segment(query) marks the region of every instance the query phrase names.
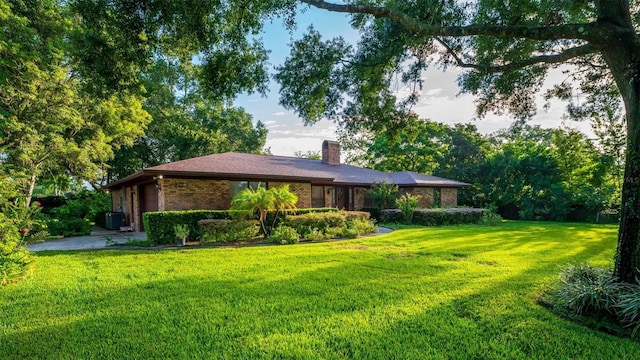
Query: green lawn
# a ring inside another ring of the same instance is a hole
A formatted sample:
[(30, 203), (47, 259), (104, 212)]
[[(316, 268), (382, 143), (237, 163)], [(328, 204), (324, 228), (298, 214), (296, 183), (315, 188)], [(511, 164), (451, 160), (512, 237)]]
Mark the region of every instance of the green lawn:
[(556, 279), (561, 264), (586, 260), (603, 265), (610, 264), (615, 249), (616, 227), (603, 225), (509, 222), (496, 227), (469, 226), (399, 230), (384, 236), (327, 243), (288, 246), (150, 251), (87, 251), (38, 253), (32, 273), (25, 281), (0, 289), (0, 359), (63, 359), (238, 358), (463, 359), (507, 359), (640, 359), (640, 342), (618, 338), (562, 320), (535, 302), (538, 293)]

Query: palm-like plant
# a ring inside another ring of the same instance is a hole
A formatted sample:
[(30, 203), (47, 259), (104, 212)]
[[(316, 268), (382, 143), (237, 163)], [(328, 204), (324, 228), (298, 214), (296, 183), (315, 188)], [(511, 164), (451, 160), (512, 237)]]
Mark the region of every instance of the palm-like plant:
[(288, 184), (281, 187), (268, 189), (270, 190), (267, 191), (271, 192), (274, 199), (274, 205), (276, 212), (272, 226), (274, 226), (280, 212), (281, 212), (286, 216), (288, 211), (290, 210), (294, 211), (296, 209), (296, 205), (298, 201), (298, 196), (291, 192)]
[(272, 188), (268, 190), (258, 184), (257, 189), (247, 188), (238, 194), (232, 199), (231, 206), (231, 210), (239, 211), (246, 216), (250, 217), (258, 212), (258, 220), (265, 235), (269, 234), (265, 222), (269, 211), (276, 211), (276, 219), (280, 212), (285, 213), (290, 210), (294, 210), (298, 199), (296, 195), (290, 191), (288, 184), (278, 188)]
[(269, 211), (275, 210), (275, 205), (273, 193), (267, 190), (259, 184), (256, 189), (248, 188), (235, 195), (231, 202), (231, 210), (239, 211), (248, 217), (253, 216), (257, 211), (258, 215), (258, 220), (265, 235), (267, 234), (265, 223), (266, 217)]

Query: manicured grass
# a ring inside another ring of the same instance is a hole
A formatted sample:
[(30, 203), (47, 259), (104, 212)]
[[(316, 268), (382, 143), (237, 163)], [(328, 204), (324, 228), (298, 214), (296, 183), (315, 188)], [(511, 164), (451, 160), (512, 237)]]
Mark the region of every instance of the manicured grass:
[(337, 242), (288, 246), (152, 251), (95, 251), (38, 253), (32, 275), (22, 282), (0, 289), (0, 359), (65, 359), (236, 358), (465, 359), (640, 359), (640, 343), (591, 330), (560, 318), (536, 303), (537, 294), (556, 279), (561, 264), (587, 260), (600, 265), (610, 264), (615, 249), (616, 227), (604, 225), (509, 222), (493, 227), (471, 226), (405, 229), (383, 236)]

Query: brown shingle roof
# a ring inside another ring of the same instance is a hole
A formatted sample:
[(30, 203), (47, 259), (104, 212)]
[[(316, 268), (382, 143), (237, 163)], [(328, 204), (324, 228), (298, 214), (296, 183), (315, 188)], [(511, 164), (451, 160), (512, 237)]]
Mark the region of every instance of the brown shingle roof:
[(238, 178), (262, 180), (305, 181), (351, 185), (370, 185), (377, 182), (395, 183), (401, 186), (431, 186), (454, 187), (470, 186), (467, 184), (442, 178), (409, 172), (389, 173), (344, 164), (336, 165), (330, 165), (317, 160), (280, 156), (261, 155), (230, 152), (226, 153), (215, 154), (183, 160), (143, 169), (142, 171), (108, 185), (107, 189), (123, 185), (156, 175), (195, 177)]

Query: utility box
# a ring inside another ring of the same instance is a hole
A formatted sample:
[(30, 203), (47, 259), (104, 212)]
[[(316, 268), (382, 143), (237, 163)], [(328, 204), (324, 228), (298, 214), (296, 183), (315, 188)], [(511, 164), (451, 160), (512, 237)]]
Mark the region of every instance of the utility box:
[(111, 230), (119, 230), (123, 225), (124, 227), (125, 217), (123, 212), (107, 212), (106, 215), (106, 229)]

